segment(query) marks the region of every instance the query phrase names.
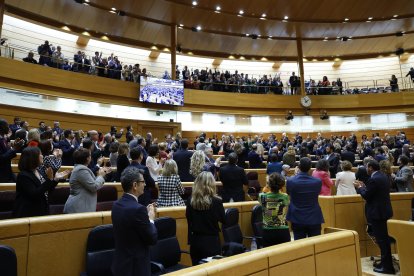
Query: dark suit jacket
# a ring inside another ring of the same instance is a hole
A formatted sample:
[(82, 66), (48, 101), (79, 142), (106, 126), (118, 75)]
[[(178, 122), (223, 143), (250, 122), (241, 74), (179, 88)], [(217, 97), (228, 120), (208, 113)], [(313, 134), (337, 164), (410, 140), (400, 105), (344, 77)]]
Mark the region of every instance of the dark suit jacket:
[(318, 198), (322, 185), (321, 179), (310, 176), (306, 173), (301, 172), (294, 176), (287, 179), (287, 192), (290, 196), (290, 202), (286, 219), (296, 224), (313, 225), (322, 224), (324, 220), (322, 212), (318, 202)]
[(4, 183), (13, 182), (15, 181), (15, 177), (12, 171), (11, 166), (11, 161), (15, 156), (16, 158), (16, 151), (7, 146), (7, 142), (4, 138), (0, 138), (0, 183)]
[(350, 151), (344, 151), (341, 155), (341, 159), (342, 161), (346, 160), (350, 162), (351, 162), (352, 165), (354, 165), (355, 159), (355, 153), (354, 153)]
[(64, 139), (59, 142), (59, 146), (62, 151), (62, 165), (67, 166), (72, 166), (74, 165), (73, 156), (74, 151), (76, 150), (74, 146), (73, 148), (71, 143), (70, 143), (65, 139)]
[(173, 160), (176, 161), (178, 168), (178, 173), (182, 182), (190, 182), (194, 181), (194, 177), (190, 174), (190, 168), (191, 158), (193, 154), (194, 153), (187, 150), (183, 150), (181, 149), (179, 150), (173, 154)]
[(244, 169), (235, 165), (228, 164), (222, 167), (221, 166), (219, 173), (220, 179), (223, 185), (223, 201), (227, 203), (231, 197), (235, 201), (244, 201), (244, 196), (243, 185), (248, 185), (248, 180)]
[(389, 179), (382, 172), (378, 171), (372, 175), (365, 184), (365, 187), (362, 187), (356, 190), (366, 201), (365, 207), (366, 217), (368, 222), (372, 222), (374, 220), (386, 220), (392, 217), (393, 212), (390, 200), (390, 186)]
[(52, 191), (58, 183), (54, 181), (47, 180), (42, 184), (33, 172), (27, 171), (21, 171), (18, 176), (16, 182), (16, 197), (14, 209), (13, 213), (14, 217), (22, 217), (43, 216), (49, 214), (49, 209), (47, 199), (45, 195), (45, 191)]
[(146, 184), (144, 188), (144, 194), (143, 194), (138, 198), (138, 202), (143, 205), (146, 206), (150, 203), (151, 203), (152, 198), (151, 191), (153, 189), (155, 189), (155, 182), (153, 178), (151, 176), (147, 167), (141, 164), (135, 162), (131, 162), (130, 166), (135, 167), (139, 169), (144, 170), (144, 174), (143, 175), (145, 183)]
[(111, 216), (113, 225), (115, 242), (115, 251), (112, 266), (112, 271), (115, 276), (147, 276), (151, 275), (150, 256), (149, 247), (157, 242), (157, 231), (155, 225), (149, 221), (146, 207), (140, 204), (131, 195), (125, 194), (118, 200), (114, 203)]
[(370, 177), (367, 172), (366, 168), (363, 166), (359, 166), (356, 173), (355, 174), (356, 180), (359, 180), (365, 183), (367, 183), (367, 182)]
[(330, 154), (328, 159), (327, 160), (329, 163), (329, 168), (330, 176), (331, 178), (335, 178), (338, 171), (339, 161), (339, 160), (338, 156), (334, 153)]
[(261, 168), (263, 163), (262, 160), (258, 154), (254, 151), (250, 151), (248, 154), (249, 168)]

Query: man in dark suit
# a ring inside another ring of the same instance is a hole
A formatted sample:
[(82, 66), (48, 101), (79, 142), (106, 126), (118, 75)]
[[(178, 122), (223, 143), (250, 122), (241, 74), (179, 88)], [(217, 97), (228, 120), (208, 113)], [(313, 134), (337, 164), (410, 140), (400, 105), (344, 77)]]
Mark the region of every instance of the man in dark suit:
[(187, 150), (188, 146), (188, 140), (184, 138), (181, 142), (181, 148), (174, 153), (173, 156), (173, 160), (176, 161), (178, 169), (178, 173), (182, 182), (190, 182), (194, 181), (194, 177), (190, 174), (190, 170), (191, 158), (193, 154), (194, 153)]
[(351, 145), (347, 145), (345, 150), (342, 152), (341, 156), (341, 160), (343, 161), (347, 160), (348, 161), (353, 165), (354, 165), (355, 159), (355, 154), (352, 150)]
[(131, 162), (129, 167), (134, 167), (144, 171), (143, 176), (146, 184), (144, 189), (144, 193), (138, 198), (138, 202), (143, 205), (146, 206), (151, 203), (151, 190), (156, 188), (155, 187), (155, 183), (154, 179), (150, 176), (149, 169), (145, 166), (141, 164), (143, 156), (143, 152), (140, 148), (134, 147), (130, 152)]
[(294, 176), (287, 179), (287, 192), (290, 196), (290, 202), (286, 219), (291, 222), (295, 240), (302, 239), (308, 237), (316, 236), (321, 234), (321, 225), (324, 221), (322, 212), (318, 202), (318, 196), (321, 190), (322, 184), (321, 180), (318, 178), (312, 177), (309, 173), (312, 164), (310, 159), (306, 157), (300, 158), (299, 167), (299, 172)]
[(394, 274), (395, 272), (392, 262), (391, 250), (387, 227), (387, 220), (391, 218), (393, 214), (393, 212), (390, 200), (390, 184), (387, 176), (382, 173), (378, 162), (372, 159), (367, 165), (367, 171), (371, 178), (364, 184), (362, 181), (355, 181), (355, 188), (357, 189), (357, 193), (361, 195), (366, 201), (365, 208), (365, 212), (368, 225), (371, 225), (376, 242), (379, 246), (381, 251), (381, 263), (374, 267), (374, 272), (389, 274)]
[(338, 171), (339, 161), (339, 159), (336, 153), (334, 153), (334, 149), (332, 145), (328, 144), (325, 149), (326, 153), (325, 159), (329, 162), (329, 166), (330, 178), (335, 178)]
[(234, 202), (244, 201), (245, 193), (243, 189), (243, 185), (248, 185), (248, 180), (245, 172), (243, 168), (236, 166), (238, 159), (237, 154), (233, 152), (229, 154), (228, 159), (228, 164), (220, 168), (219, 172), (219, 176), (221, 181), (223, 185), (223, 190), (222, 194), (223, 202), (229, 202), (232, 198)]
[(74, 164), (73, 158), (73, 154), (76, 149), (76, 148), (72, 143), (72, 141), (74, 137), (73, 131), (69, 129), (64, 131), (64, 139), (59, 142), (59, 147), (62, 151), (62, 165), (67, 166), (73, 166)]
[(122, 276), (126, 275), (135, 276), (147, 276), (151, 275), (150, 255), (150, 245), (154, 245), (157, 241), (157, 231), (153, 221), (155, 217), (155, 207), (151, 204), (146, 207), (138, 203), (138, 197), (144, 192), (145, 182), (142, 174), (139, 169), (132, 167), (127, 167), (123, 172), (121, 176), (121, 181), (124, 194), (119, 200), (114, 203), (111, 214), (114, 232), (115, 244), (115, 251), (112, 266), (112, 271), (115, 276)]
[(252, 147), (252, 149), (248, 154), (249, 168), (261, 168), (263, 164), (263, 162), (261, 158), (257, 152), (257, 144), (253, 144)]

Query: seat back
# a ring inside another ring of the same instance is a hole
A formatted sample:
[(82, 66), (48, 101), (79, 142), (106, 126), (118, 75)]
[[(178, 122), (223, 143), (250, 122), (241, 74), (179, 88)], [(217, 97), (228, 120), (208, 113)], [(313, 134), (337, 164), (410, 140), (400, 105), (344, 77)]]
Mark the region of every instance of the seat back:
[(112, 210), (113, 203), (116, 201), (118, 196), (117, 193), (116, 187), (112, 186), (106, 186), (106, 185), (97, 191), (97, 204), (96, 211), (108, 211)]
[(412, 213), (411, 220), (414, 221), (414, 198), (412, 198), (411, 203)]
[(258, 180), (258, 173), (253, 171), (252, 171), (250, 172), (249, 172), (246, 174), (247, 178), (249, 181), (252, 180)]
[(228, 243), (233, 242), (242, 244), (243, 240), (243, 237), (241, 229), (238, 223), (239, 217), (239, 212), (237, 208), (230, 208), (225, 210), (225, 222), (222, 226), (223, 237), (225, 242)]
[(115, 249), (113, 227), (112, 223), (107, 225), (101, 225), (97, 226), (91, 230), (88, 236), (87, 242), (87, 246), (86, 267), (86, 273), (88, 276), (99, 275), (106, 276), (112, 275), (111, 268), (113, 258)]
[(179, 263), (181, 258), (181, 252), (178, 240), (176, 236), (176, 222), (174, 218), (168, 217), (162, 217), (155, 219), (154, 223), (158, 233), (158, 239), (156, 244), (150, 248), (151, 261), (153, 261), (162, 264), (164, 267), (166, 269)]
[(2, 245), (0, 245), (0, 269), (1, 273), (0, 274), (4, 276), (17, 276), (17, 260), (16, 255), (14, 249), (8, 246)]
[(262, 239), (261, 239), (263, 236), (263, 218), (262, 207), (261, 205), (257, 205), (253, 207), (252, 212), (251, 218), (251, 222), (253, 233), (255, 237), (259, 237), (256, 240), (258, 248), (262, 247)]
[(64, 206), (70, 194), (70, 187), (58, 187), (48, 194), (49, 208), (49, 212), (51, 215), (62, 214), (63, 214), (63, 212)]
[(5, 219), (10, 219), (14, 216), (12, 214), (13, 212), (14, 204), (16, 196), (16, 192), (14, 191), (2, 191), (4, 192), (0, 192), (0, 220)]

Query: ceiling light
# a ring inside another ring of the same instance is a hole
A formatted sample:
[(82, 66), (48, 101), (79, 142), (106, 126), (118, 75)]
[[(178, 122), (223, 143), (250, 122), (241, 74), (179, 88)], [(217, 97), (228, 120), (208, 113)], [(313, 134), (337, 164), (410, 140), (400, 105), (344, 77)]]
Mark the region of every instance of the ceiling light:
[(219, 11), (221, 10), (221, 7), (220, 6), (216, 6), (216, 10)]
[(183, 24), (179, 24), (180, 27), (184, 27), (184, 25)]
[(199, 31), (202, 29), (201, 26), (197, 26), (196, 29)]
[(195, 6), (199, 3), (196, 1), (192, 1), (192, 5)]
[(365, 22), (369, 23), (372, 21), (368, 20)]
[(261, 37), (260, 33), (259, 35), (256, 36)]
[(345, 18), (344, 21), (349, 21), (349, 18)]
[(84, 0), (84, 2), (89, 3), (89, 0)]
[(393, 15), (394, 18), (398, 17), (398, 15)]
[(90, 5), (86, 2), (85, 2), (82, 4), (88, 6)]
[(116, 12), (112, 10), (111, 10), (108, 12), (115, 14), (116, 14)]
[(239, 12), (240, 15), (243, 15), (244, 13), (243, 9), (242, 11), (241, 9)]
[(250, 34), (246, 34), (247, 38), (249, 35)]
[(112, 7), (111, 10), (116, 11), (116, 8)]
[(392, 18), (389, 20), (396, 20), (396, 18)]
[(262, 17), (260, 17), (260, 20), (266, 20), (266, 18)]
[(285, 22), (289, 22), (286, 20), (282, 20), (282, 22), (287, 23)]
[(264, 17), (262, 18), (266, 17), (266, 15), (264, 12), (261, 17)]
[(284, 20), (288, 20), (290, 18), (288, 16), (284, 16)]
[(368, 20), (372, 20), (374, 18), (372, 17), (368, 17)]

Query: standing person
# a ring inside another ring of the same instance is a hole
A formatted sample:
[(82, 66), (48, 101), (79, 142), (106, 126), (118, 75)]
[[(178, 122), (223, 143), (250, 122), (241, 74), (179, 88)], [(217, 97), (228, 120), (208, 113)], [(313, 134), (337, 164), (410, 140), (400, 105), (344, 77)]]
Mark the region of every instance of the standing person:
[(59, 146), (63, 153), (62, 156), (62, 165), (67, 166), (72, 166), (74, 165), (73, 158), (73, 154), (77, 148), (74, 144), (74, 135), (73, 130), (69, 129), (64, 131), (64, 139), (63, 139), (59, 142)]
[(229, 154), (228, 159), (228, 164), (220, 168), (219, 172), (219, 176), (223, 186), (223, 190), (222, 194), (223, 202), (228, 202), (232, 201), (237, 202), (244, 201), (245, 197), (245, 193), (243, 187), (248, 185), (248, 180), (244, 169), (237, 166), (237, 154), (233, 152)]
[(12, 171), (11, 164), (11, 160), (16, 157), (16, 153), (20, 148), (23, 142), (18, 137), (15, 141), (11, 148), (8, 144), (9, 125), (6, 120), (0, 118), (0, 183), (10, 183), (15, 182), (16, 178)]
[(263, 244), (265, 247), (291, 241), (289, 229), (286, 219), (287, 210), (289, 203), (289, 199), (288, 195), (280, 192), (285, 185), (285, 179), (278, 173), (273, 173), (269, 175), (268, 182), (268, 186), (270, 189), (270, 193), (261, 193), (259, 196), (259, 202), (262, 206), (263, 216)]
[(372, 228), (375, 239), (381, 250), (381, 263), (374, 268), (374, 272), (389, 274), (394, 274), (395, 272), (392, 262), (391, 250), (387, 227), (387, 220), (391, 218), (393, 214), (390, 198), (389, 189), (390, 191), (390, 186), (388, 178), (380, 171), (380, 167), (378, 162), (374, 160), (368, 162), (367, 167), (367, 171), (371, 178), (365, 183), (359, 181), (355, 181), (355, 187), (358, 193), (366, 200), (365, 211), (367, 222)]
[(322, 186), (322, 182), (320, 179), (310, 176), (309, 172), (311, 168), (311, 160), (306, 157), (300, 159), (299, 166), (299, 172), (294, 176), (287, 179), (287, 192), (290, 196), (290, 203), (288, 209), (287, 220), (291, 222), (295, 240), (302, 239), (308, 237), (316, 236), (321, 234), (321, 225), (324, 221), (322, 212), (318, 202), (318, 196)]
[(328, 161), (329, 165), (330, 178), (335, 178), (336, 174), (338, 170), (339, 163), (339, 159), (338, 155), (334, 152), (334, 147), (330, 144), (328, 144), (325, 149), (326, 153), (325, 159)]
[(274, 153), (273, 152), (270, 156), (269, 161), (271, 162), (268, 162), (267, 169), (266, 173), (269, 175), (275, 172), (281, 174), (283, 170), (283, 165), (278, 159), (278, 155)]
[(108, 166), (107, 168), (101, 167), (98, 172), (98, 177), (95, 177), (94, 173), (87, 167), (91, 161), (91, 154), (89, 149), (82, 148), (75, 151), (73, 158), (75, 162), (75, 165), (69, 181), (70, 185), (70, 195), (65, 204), (63, 212), (67, 214), (70, 213), (95, 212), (97, 203), (97, 192), (103, 185), (105, 181), (104, 178), (111, 170)]
[(158, 178), (158, 185), (160, 192), (159, 197), (157, 201), (158, 207), (181, 206), (186, 205), (181, 197), (185, 192), (178, 175), (178, 170), (177, 165), (175, 161), (170, 159), (165, 162), (164, 167), (162, 173)]
[(351, 171), (352, 167), (352, 164), (348, 161), (344, 160), (346, 161), (342, 161), (341, 166), (342, 172), (337, 173), (335, 185), (337, 189), (337, 191), (336, 195), (352, 195), (356, 194), (356, 191), (353, 183), (356, 179), (355, 174)]
[(287, 152), (284, 153), (282, 159), (283, 164), (289, 165), (292, 168), (296, 167), (296, 153), (294, 147), (290, 145), (288, 148)]
[(43, 163), (43, 157), (39, 148), (37, 147), (29, 147), (23, 150), (18, 166), (20, 171), (17, 177), (16, 184), (16, 198), (13, 213), (14, 217), (18, 218), (21, 217), (44, 216), (49, 214), (49, 207), (46, 194), (54, 189), (60, 179), (65, 178), (71, 171), (67, 171), (54, 175), (53, 171), (50, 167), (46, 169), (46, 179), (41, 176), (37, 169)]
[(409, 158), (405, 155), (401, 155), (398, 159), (398, 163), (400, 166), (399, 170), (396, 175), (392, 175), (394, 176), (394, 180), (397, 187), (397, 191), (400, 192), (413, 192), (413, 170), (408, 166), (409, 160)]
[(148, 152), (148, 156), (146, 162), (146, 167), (148, 167), (151, 176), (156, 182), (158, 179), (158, 177), (165, 161), (165, 158), (160, 158), (159, 161), (159, 165), (156, 160), (157, 159), (155, 159), (159, 152), (159, 150), (158, 145), (153, 144), (155, 145), (151, 145)]
[(333, 185), (333, 183), (330, 177), (329, 170), (329, 165), (328, 161), (324, 159), (320, 159), (317, 163), (316, 165), (316, 169), (313, 171), (312, 175), (313, 177), (321, 179), (322, 183), (322, 187), (320, 193), (320, 195), (326, 196), (330, 196), (331, 194), (331, 188)]
[(410, 77), (410, 78), (414, 84), (414, 67), (411, 67), (408, 73), (407, 73), (405, 77), (411, 76)]
[(194, 177), (191, 175), (190, 170), (191, 158), (193, 154), (194, 153), (187, 150), (188, 146), (188, 140), (186, 139), (182, 139), (181, 142), (181, 148), (174, 153), (173, 156), (174, 161), (176, 161), (178, 168), (178, 173), (182, 182), (190, 182), (194, 181)]
[(391, 91), (394, 92), (398, 92), (399, 90), (398, 80), (395, 75), (392, 75), (391, 79), (389, 80), (391, 88)]
[(141, 171), (137, 168), (129, 167), (124, 170), (121, 176), (121, 182), (124, 193), (122, 197), (113, 204), (111, 215), (113, 225), (115, 244), (115, 250), (112, 265), (112, 273), (116, 276), (122, 276), (126, 275), (135, 276), (151, 276), (150, 253), (150, 246), (156, 244), (157, 240), (157, 230), (154, 224), (156, 209), (152, 203), (146, 207), (138, 203), (138, 197), (144, 193), (145, 182)]
[(193, 265), (199, 264), (200, 260), (207, 257), (221, 254), (221, 248), (219, 234), (220, 230), (218, 222), (224, 223), (225, 214), (222, 200), (216, 196), (216, 189), (214, 177), (210, 172), (202, 171), (194, 181), (191, 198), (187, 201), (186, 208), (186, 215), (188, 227), (188, 233), (190, 248), (190, 253)]
[(292, 74), (289, 79), (289, 83), (291, 88), (291, 94), (294, 95), (296, 94), (297, 88), (298, 77), (295, 74), (295, 72), (292, 72)]
[(117, 163), (116, 181), (119, 182), (120, 180), (121, 175), (124, 169), (130, 165), (130, 162), (128, 158), (129, 149), (129, 145), (126, 143), (122, 143), (119, 145), (118, 152)]

